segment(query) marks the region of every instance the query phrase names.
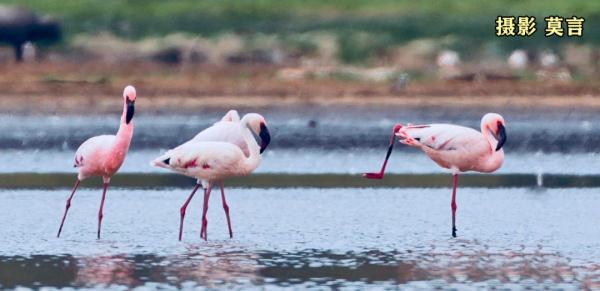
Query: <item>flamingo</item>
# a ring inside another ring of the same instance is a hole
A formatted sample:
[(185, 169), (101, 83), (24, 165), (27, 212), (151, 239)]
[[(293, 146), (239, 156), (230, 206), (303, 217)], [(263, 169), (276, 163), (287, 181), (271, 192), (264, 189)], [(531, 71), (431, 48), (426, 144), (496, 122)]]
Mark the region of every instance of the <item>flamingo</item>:
[(390, 139), (388, 150), (380, 172), (376, 173), (366, 173), (362, 176), (371, 179), (383, 179), (386, 166), (394, 145), (395, 137), (398, 137), (401, 143), (414, 147), (419, 148), (436, 163), (443, 168), (450, 169), (453, 176), (453, 187), (451, 207), (452, 211), (452, 236), (456, 238), (456, 191), (458, 180), (458, 174), (462, 172), (473, 171), (487, 173), (494, 172), (503, 165), (504, 156), (503, 147), (507, 139), (504, 120), (502, 116), (496, 113), (486, 113), (481, 120), (481, 133), (471, 128), (448, 124), (409, 125), (396, 124), (393, 128), (393, 133)]
[(129, 148), (133, 133), (134, 125), (132, 121), (134, 114), (134, 106), (136, 98), (136, 90), (132, 85), (125, 87), (123, 94), (123, 110), (118, 131), (116, 135), (103, 135), (92, 137), (80, 145), (75, 154), (74, 167), (79, 169), (77, 180), (67, 201), (65, 209), (57, 236), (59, 238), (69, 209), (71, 205), (71, 201), (81, 181), (89, 177), (100, 176), (103, 178), (103, 191), (98, 216), (98, 221), (97, 238), (100, 239), (101, 227), (103, 216), (103, 208), (108, 187), (112, 176), (118, 171), (124, 160)]
[[(196, 185), (180, 210), (180, 217), (179, 240), (182, 239), (184, 217), (187, 207), (197, 190), (202, 186), (204, 190), (204, 202), (201, 235), (202, 239), (207, 240), (207, 220), (206, 216), (210, 194), (214, 184), (219, 183), (221, 190), (221, 195), (224, 210), (226, 214), (230, 239), (233, 235), (229, 213), (229, 207), (226, 202), (223, 180), (229, 177), (249, 175), (259, 166), (261, 159), (260, 155), (266, 148), (270, 142), (270, 134), (267, 128), (265, 119), (257, 113), (246, 114), (240, 121), (236, 111), (230, 111), (221, 121), (201, 132), (191, 140), (169, 151), (151, 162), (152, 166), (165, 168), (197, 179)], [(253, 133), (257, 133), (261, 139), (261, 147), (256, 142)]]
[[(232, 143), (238, 145), (242, 150), (246, 156), (249, 156), (249, 150), (247, 145), (243, 138), (243, 131), (248, 129), (239, 126), (241, 120), (237, 111), (235, 110), (229, 110), (218, 123), (217, 122), (212, 126), (203, 130), (187, 143), (192, 143), (202, 141), (223, 141)], [(267, 147), (270, 141), (270, 134), (267, 127), (261, 128), (261, 124), (265, 124), (265, 120), (262, 115), (255, 113), (248, 113), (243, 117), (253, 131), (258, 133), (261, 140), (260, 151), (261, 155)]]

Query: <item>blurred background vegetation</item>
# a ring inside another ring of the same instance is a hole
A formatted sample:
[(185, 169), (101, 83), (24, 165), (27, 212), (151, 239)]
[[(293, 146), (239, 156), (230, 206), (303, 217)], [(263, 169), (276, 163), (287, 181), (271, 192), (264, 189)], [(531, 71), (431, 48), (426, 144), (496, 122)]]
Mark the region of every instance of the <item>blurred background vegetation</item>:
[[(55, 15), (63, 21), (67, 39), (79, 33), (95, 33), (99, 31), (108, 31), (118, 36), (137, 39), (144, 37), (166, 35), (176, 32), (185, 32), (210, 36), (228, 32), (243, 34), (263, 33), (281, 35), (319, 31), (330, 31), (346, 39), (351, 33), (366, 32), (377, 39), (374, 47), (403, 42), (426, 37), (456, 37), (456, 48), (463, 48), (497, 40), (494, 34), (494, 19), (499, 15), (528, 15), (537, 17), (538, 28), (544, 28), (543, 18), (550, 15), (569, 17), (573, 15), (586, 17), (584, 41), (600, 41), (598, 26), (593, 23), (600, 15), (600, 1), (566, 1), (562, 0), (532, 1), (513, 0), (491, 1), (464, 0), (452, 1), (374, 0), (370, 1), (348, 0), (323, 1), (315, 0), (288, 0), (284, 1), (270, 0), (181, 0), (175, 1), (145, 0), (68, 0), (64, 1), (46, 0), (4, 0), (5, 3), (24, 5), (42, 13)], [(534, 41), (522, 38), (515, 38), (502, 44), (514, 47), (537, 47), (559, 42), (565, 38), (545, 38), (539, 29)], [(460, 45), (461, 42), (473, 42), (468, 45)]]
[[(63, 0), (1, 0), (1, 4), (25, 6), (42, 15), (50, 15), (59, 19), (63, 28), (63, 38), (59, 47), (73, 58), (93, 58), (119, 60), (130, 58), (177, 63), (187, 62), (288, 64), (321, 66), (345, 64), (362, 67), (394, 66), (401, 69), (387, 75), (397, 78), (401, 72), (407, 72), (413, 79), (438, 74), (436, 68), (448, 63), (452, 66), (467, 65), (448, 74), (470, 78), (473, 71), (490, 70), (503, 71), (509, 57), (517, 50), (526, 56), (530, 70), (516, 72), (517, 78), (533, 79), (544, 57), (553, 68), (565, 67), (573, 79), (597, 78), (600, 32), (596, 21), (600, 18), (600, 1), (539, 0), (533, 1), (510, 0), (496, 1), (463, 0), (459, 1), (357, 0), (320, 1), (316, 0), (199, 0), (162, 1), (158, 0)], [(536, 16), (537, 30), (533, 37), (496, 37), (495, 32), (495, 18), (499, 16)], [(583, 37), (544, 37), (545, 17), (552, 15), (567, 17), (576, 16), (585, 18)], [(346, 71), (328, 74), (352, 80), (356, 72)], [(320, 72), (311, 72), (306, 75), (319, 77)]]

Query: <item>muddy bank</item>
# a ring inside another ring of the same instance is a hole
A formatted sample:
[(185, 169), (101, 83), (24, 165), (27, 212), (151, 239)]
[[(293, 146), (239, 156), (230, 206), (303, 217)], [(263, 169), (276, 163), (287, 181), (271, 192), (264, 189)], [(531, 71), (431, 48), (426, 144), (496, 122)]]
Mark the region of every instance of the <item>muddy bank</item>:
[(523, 108), (600, 109), (600, 87), (597, 82), (521, 81), (465, 81), (419, 80), (410, 81), (400, 89), (392, 81), (349, 80), (341, 78), (322, 78), (284, 79), (277, 76), (282, 67), (245, 65), (235, 66), (168, 66), (146, 63), (106, 64), (88, 63), (48, 62), (20, 65), (0, 64), (0, 111), (6, 113), (98, 113), (119, 111), (121, 99), (117, 98), (126, 84), (135, 84), (141, 97), (139, 104), (147, 111), (158, 112), (164, 111), (193, 112), (203, 108), (295, 106), (300, 105), (328, 106), (332, 104), (355, 106), (370, 105), (424, 107)]
[[(159, 113), (166, 112), (186, 114), (198, 113), (207, 109), (222, 110), (233, 108), (263, 109), (268, 108), (300, 108), (310, 106), (320, 106), (325, 107), (336, 105), (358, 108), (368, 106), (388, 106), (415, 110), (438, 108), (445, 108), (451, 110), (458, 110), (466, 108), (493, 111), (520, 109), (547, 110), (576, 110), (593, 111), (600, 110), (600, 95), (570, 96), (442, 96), (338, 96), (314, 96), (310, 97), (300, 96), (246, 96), (242, 95), (234, 96), (184, 96), (178, 95), (164, 96), (147, 96), (143, 86), (137, 86), (140, 98), (137, 106), (148, 113)], [(14, 95), (0, 95), (0, 113), (11, 114), (63, 114), (114, 113), (120, 110), (122, 101), (119, 97), (121, 89), (114, 89), (113, 93), (99, 96), (93, 93), (76, 96), (56, 96), (25, 94), (20, 96)]]

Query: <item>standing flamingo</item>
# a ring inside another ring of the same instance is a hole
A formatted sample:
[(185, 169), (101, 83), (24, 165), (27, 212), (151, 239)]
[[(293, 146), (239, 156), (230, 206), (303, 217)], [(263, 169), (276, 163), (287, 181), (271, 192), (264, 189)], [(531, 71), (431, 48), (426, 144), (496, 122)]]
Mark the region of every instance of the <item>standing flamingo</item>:
[[(233, 236), (229, 214), (229, 208), (226, 202), (223, 183), (223, 179), (230, 177), (248, 175), (254, 171), (260, 163), (261, 159), (260, 155), (268, 145), (270, 141), (270, 135), (263, 117), (255, 113), (247, 114), (240, 121), (236, 123), (237, 112), (231, 110), (221, 121), (199, 133), (195, 138), (169, 151), (153, 161), (150, 165), (166, 168), (188, 176), (197, 178), (198, 182), (190, 195), (180, 210), (180, 219), (179, 240), (182, 239), (184, 217), (187, 206), (200, 186), (204, 187), (204, 202), (201, 238), (207, 240), (206, 230), (207, 226), (207, 220), (206, 216), (210, 194), (213, 186), (217, 181), (220, 185), (223, 205), (227, 218), (230, 239)], [(261, 139), (260, 148), (254, 139), (253, 132), (257, 132)], [(244, 154), (244, 148), (248, 150), (248, 154)], [(242, 141), (237, 141), (241, 135)]]
[(124, 89), (123, 96), (123, 112), (121, 118), (119, 130), (116, 135), (102, 135), (93, 137), (85, 141), (77, 150), (75, 156), (74, 167), (79, 168), (77, 180), (69, 197), (66, 202), (66, 206), (57, 236), (59, 238), (73, 197), (81, 181), (87, 178), (95, 176), (103, 176), (103, 190), (101, 202), (98, 215), (98, 223), (97, 238), (100, 239), (101, 226), (103, 215), (103, 208), (106, 194), (110, 181), (111, 177), (115, 174), (122, 164), (128, 151), (130, 143), (132, 138), (134, 126), (132, 119), (134, 115), (134, 106), (136, 98), (136, 89), (132, 86), (128, 86)]
[(393, 149), (395, 137), (399, 137), (400, 143), (419, 148), (441, 167), (451, 170), (453, 175), (453, 187), (451, 207), (452, 211), (452, 236), (456, 238), (455, 214), (457, 209), (456, 200), (456, 191), (459, 172), (474, 171), (488, 173), (496, 171), (503, 164), (504, 154), (502, 148), (506, 141), (505, 121), (501, 115), (494, 113), (486, 113), (481, 120), (481, 133), (471, 128), (448, 124), (409, 125), (396, 124), (393, 128), (393, 133), (391, 137), (386, 157), (379, 173), (365, 173), (364, 177), (371, 179), (382, 179), (389, 158)]
[[(224, 115), (222, 119), (210, 127), (205, 129), (199, 133), (187, 143), (192, 143), (202, 141), (218, 141), (229, 142), (239, 146), (246, 156), (249, 156), (249, 149), (243, 137), (243, 132), (249, 129), (238, 125), (241, 121), (237, 110), (230, 110)], [(243, 116), (248, 124), (255, 132), (259, 132), (259, 136), (261, 140), (260, 151), (261, 155), (267, 147), (270, 141), (270, 135), (266, 126), (262, 127), (261, 124), (264, 124), (264, 117), (256, 113), (250, 113)], [(225, 196), (224, 184), (221, 180), (219, 183), (223, 208), (226, 215), (230, 238), (233, 238), (233, 234), (230, 220), (229, 209)], [(197, 188), (196, 188), (187, 200), (180, 210), (181, 220), (183, 221), (186, 209)]]
[(230, 110), (222, 119), (210, 127), (205, 129), (192, 138), (188, 143), (203, 141), (220, 141), (229, 142), (238, 145), (242, 150), (246, 156), (249, 156), (249, 149), (243, 137), (243, 132), (249, 129), (238, 125), (244, 119), (253, 131), (258, 133), (261, 140), (260, 153), (262, 154), (267, 147), (270, 141), (270, 134), (266, 126), (262, 129), (260, 124), (264, 125), (265, 121), (264, 117), (256, 113), (247, 113), (241, 120), (237, 111), (235, 110)]

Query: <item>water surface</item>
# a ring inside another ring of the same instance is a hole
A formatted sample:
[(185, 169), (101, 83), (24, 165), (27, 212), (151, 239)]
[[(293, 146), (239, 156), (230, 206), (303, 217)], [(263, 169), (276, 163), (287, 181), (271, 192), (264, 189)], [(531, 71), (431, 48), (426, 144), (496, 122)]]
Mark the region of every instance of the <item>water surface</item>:
[[(481, 117), (486, 113), (499, 108), (446, 108), (442, 110), (434, 106), (420, 108), (391, 106), (367, 106), (363, 107), (330, 105), (332, 106), (304, 106), (240, 109), (240, 113), (260, 112), (266, 117), (272, 137), (271, 149), (293, 149), (304, 148), (333, 150), (363, 148), (385, 148), (394, 124), (399, 122), (416, 124), (431, 123), (452, 123), (479, 129)], [(600, 142), (600, 128), (592, 126), (600, 122), (597, 112), (581, 110), (558, 110), (513, 109), (500, 111), (507, 123), (508, 141), (505, 146), (508, 152), (528, 152), (563, 153), (597, 152), (597, 146)], [(117, 131), (121, 107), (114, 114), (94, 115), (0, 115), (0, 146), (5, 149), (53, 149), (74, 150), (89, 137), (101, 134), (113, 134)], [(228, 110), (209, 109), (192, 115), (167, 112), (147, 112), (139, 105), (134, 120), (136, 126), (132, 146), (134, 150), (169, 148), (185, 142), (221, 118)], [(398, 151), (406, 151), (405, 147), (400, 147)]]
[[(255, 172), (262, 173), (319, 174), (323, 173), (356, 174), (379, 171), (386, 153), (386, 144), (374, 149), (361, 148), (341, 150), (295, 149), (269, 149), (263, 155), (261, 164)], [(600, 154), (594, 152), (586, 153), (560, 153), (506, 152), (505, 161), (502, 167), (494, 173), (501, 174), (528, 173), (526, 174), (600, 174)], [(21, 173), (25, 172), (48, 173), (61, 173), (70, 172), (75, 174), (77, 169), (73, 169), (74, 151), (68, 150), (4, 150), (1, 157), (5, 163), (0, 169), (0, 173)], [(449, 172), (441, 168), (420, 151), (416, 149), (410, 149), (405, 151), (397, 151), (392, 154), (386, 173), (408, 174), (441, 173)], [(119, 172), (124, 173), (170, 173), (166, 170), (149, 166), (149, 162), (164, 153), (167, 149), (138, 150), (132, 149), (127, 156), (125, 161)]]
[(186, 217), (184, 242), (176, 241), (179, 219), (179, 208), (191, 189), (128, 190), (115, 188), (108, 191), (102, 240), (95, 240), (97, 212), (101, 190), (85, 188), (76, 194), (62, 237), (55, 238), (67, 191), (0, 190), (0, 246), (0, 283), (5, 287), (25, 286), (80, 287), (128, 287), (175, 288), (201, 286), (238, 288), (259, 287), (338, 287), (363, 288), (371, 286), (425, 288), (492, 288), (556, 287), (565, 289), (596, 288), (600, 287), (600, 206), (597, 189), (554, 189), (550, 190), (465, 188), (458, 191), (458, 239), (450, 239), (450, 189), (228, 189), (235, 239), (229, 239), (218, 192), (211, 197), (209, 213), (208, 243), (199, 239), (202, 200), (197, 197), (191, 203)]

